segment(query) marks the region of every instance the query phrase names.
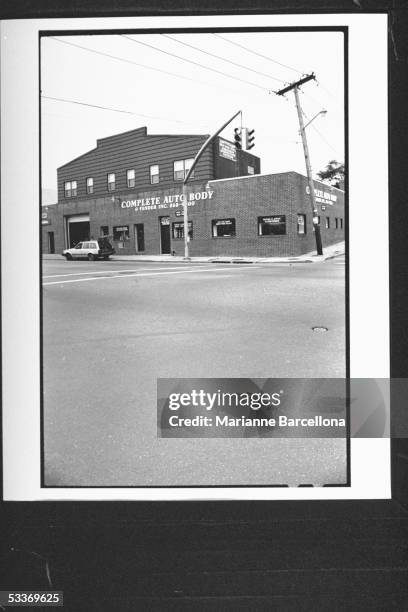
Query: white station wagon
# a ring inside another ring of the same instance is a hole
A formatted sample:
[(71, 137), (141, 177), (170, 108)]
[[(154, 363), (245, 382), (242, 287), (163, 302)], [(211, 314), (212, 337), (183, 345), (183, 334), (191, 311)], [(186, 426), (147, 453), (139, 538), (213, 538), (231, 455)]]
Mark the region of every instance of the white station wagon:
[(67, 260), (78, 259), (87, 259), (91, 261), (98, 259), (108, 259), (115, 251), (109, 241), (105, 238), (101, 238), (97, 240), (91, 240), (78, 243), (74, 248), (66, 249), (61, 253)]

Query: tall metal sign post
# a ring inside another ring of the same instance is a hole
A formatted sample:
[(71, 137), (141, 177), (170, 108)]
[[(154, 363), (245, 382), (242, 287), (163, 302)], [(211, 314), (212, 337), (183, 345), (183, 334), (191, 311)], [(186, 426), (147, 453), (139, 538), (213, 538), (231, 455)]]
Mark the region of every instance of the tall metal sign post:
[(239, 111), (225, 123), (213, 134), (209, 137), (200, 149), (195, 157), (193, 162), (183, 182), (183, 195), (184, 239), (184, 260), (190, 260), (189, 253), (188, 221), (188, 201), (187, 182), (203, 153), (210, 143), (217, 137), (219, 133), (223, 131), (242, 111)]
[(305, 77), (276, 92), (279, 95), (283, 95), (293, 89), (295, 97), (297, 111), (301, 136), (302, 140), (308, 181), (314, 231), (315, 235), (317, 256), (323, 254), (320, 228), (318, 214), (311, 168), (310, 159), (302, 111), (300, 104), (298, 90), (301, 85), (315, 78), (314, 72), (312, 74)]

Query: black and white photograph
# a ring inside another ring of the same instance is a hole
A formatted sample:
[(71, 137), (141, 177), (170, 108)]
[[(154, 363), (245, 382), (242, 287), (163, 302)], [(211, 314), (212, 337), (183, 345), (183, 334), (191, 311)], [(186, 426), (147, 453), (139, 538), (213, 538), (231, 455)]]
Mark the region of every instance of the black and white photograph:
[(0, 12), (2, 347), (2, 472), (0, 608), (59, 606), (73, 611), (134, 610), (402, 611), (407, 609), (407, 562), (406, 275), (407, 15), (400, 3), (376, 3), (377, 14), (363, 2), (302, 6), (298, 3), (199, 5), (125, 3), (5, 3)]
[[(281, 427), (266, 438), (261, 425), (245, 427), (239, 434), (252, 439), (237, 439), (237, 426), (209, 434), (209, 428), (171, 418), (164, 433), (157, 429), (156, 393), (159, 379), (187, 380), (214, 379), (214, 389), (263, 393), (279, 378), (344, 378), (347, 370), (345, 244), (347, 212), (345, 188), (345, 30), (259, 30), (251, 31), (214, 31), (52, 35), (41, 36), (41, 179), (44, 486), (138, 486), (347, 485), (347, 447), (344, 405), (341, 436), (312, 439), (299, 429), (297, 436)], [(268, 418), (280, 409), (266, 402)], [(311, 405), (305, 416), (319, 412)]]
[[(368, 183), (366, 145), (372, 122), (360, 102), (371, 73), (359, 45), (364, 23), (359, 19), (307, 15), (296, 17), (151, 18), (21, 21), (3, 27), (3, 133), (7, 154), (3, 159), (3, 252), (10, 261), (3, 281), (10, 287), (3, 305), (10, 318), (4, 337), (8, 350), (4, 439), (7, 494), (14, 498), (121, 499), (325, 498), (385, 495), (389, 487), (386, 398), (380, 398), (383, 429), (375, 442), (360, 435), (369, 415), (349, 386), (351, 380), (384, 379), (389, 375), (387, 273), (386, 98), (380, 92), (370, 102), (377, 115), (377, 181)], [(382, 20), (374, 16), (366, 39), (381, 88), (386, 83), (384, 30)], [(368, 219), (376, 219), (376, 258), (369, 257)], [(12, 250), (12, 237), (17, 226), (30, 257)], [(374, 398), (380, 387), (374, 381), (367, 395)], [(366, 467), (378, 477), (365, 478)]]

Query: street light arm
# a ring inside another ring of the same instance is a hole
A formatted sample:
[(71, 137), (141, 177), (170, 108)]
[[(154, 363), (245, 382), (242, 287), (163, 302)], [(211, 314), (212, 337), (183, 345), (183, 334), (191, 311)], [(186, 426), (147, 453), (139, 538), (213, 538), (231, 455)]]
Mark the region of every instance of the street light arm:
[(215, 139), (218, 134), (224, 130), (226, 126), (236, 118), (242, 111), (240, 110), (224, 124), (212, 135), (206, 140), (195, 157), (193, 163), (188, 172), (183, 182), (184, 186), (186, 184), (197, 163), (201, 157), (204, 151), (210, 143), (211, 141)]
[(326, 114), (327, 112), (327, 110), (321, 110), (305, 125), (304, 125), (303, 129), (306, 129), (318, 116), (322, 114)]

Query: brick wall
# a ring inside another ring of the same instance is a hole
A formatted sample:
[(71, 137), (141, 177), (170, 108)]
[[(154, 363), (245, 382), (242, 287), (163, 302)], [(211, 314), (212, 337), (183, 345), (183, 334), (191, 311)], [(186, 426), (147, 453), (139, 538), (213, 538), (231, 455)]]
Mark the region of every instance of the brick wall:
[[(190, 243), (190, 256), (214, 256), (219, 255), (294, 256), (314, 250), (315, 244), (309, 195), (306, 191), (307, 181), (305, 177), (294, 172), (203, 182), (196, 182), (188, 187), (190, 193), (213, 192), (211, 198), (195, 201), (188, 207), (189, 219), (193, 224), (193, 239)], [(120, 243), (113, 242), (117, 254), (135, 254), (134, 225), (142, 223), (144, 227), (145, 249), (144, 254), (160, 254), (160, 235), (159, 216), (168, 216), (171, 230), (173, 222), (181, 222), (184, 218), (175, 214), (183, 208), (175, 202), (164, 204), (165, 196), (175, 199), (181, 194), (181, 186), (172, 188), (152, 190), (130, 194), (110, 196), (62, 203), (48, 208), (50, 224), (42, 227), (43, 239), (43, 253), (48, 251), (47, 231), (54, 231), (56, 254), (66, 248), (64, 234), (64, 219), (72, 215), (89, 213), (90, 217), (90, 236), (99, 237), (101, 226), (108, 226), (110, 236), (115, 226), (129, 226), (129, 238), (120, 249)], [(327, 195), (337, 197), (322, 211), (322, 204), (318, 202), (323, 247), (344, 239), (344, 193), (315, 181), (315, 187)], [(286, 235), (258, 236), (258, 217), (286, 215)], [(214, 238), (212, 234), (212, 220), (234, 218), (236, 226), (236, 237)], [(148, 198), (151, 206), (153, 198), (155, 208), (148, 210), (136, 210), (135, 206), (123, 207), (121, 202)], [(184, 254), (184, 241), (171, 238), (171, 249), (178, 255)], [(299, 236), (297, 228), (298, 213), (306, 215), (306, 233)], [(335, 229), (335, 218), (343, 220), (343, 229)], [(330, 229), (325, 228), (325, 216), (330, 217)]]

